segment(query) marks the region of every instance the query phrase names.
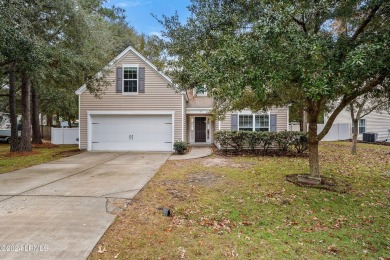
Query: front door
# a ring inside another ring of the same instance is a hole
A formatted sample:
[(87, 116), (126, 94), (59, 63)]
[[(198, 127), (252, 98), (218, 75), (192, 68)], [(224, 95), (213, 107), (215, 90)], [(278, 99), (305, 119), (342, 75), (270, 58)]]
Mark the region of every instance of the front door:
[(195, 142), (206, 142), (206, 117), (195, 117)]

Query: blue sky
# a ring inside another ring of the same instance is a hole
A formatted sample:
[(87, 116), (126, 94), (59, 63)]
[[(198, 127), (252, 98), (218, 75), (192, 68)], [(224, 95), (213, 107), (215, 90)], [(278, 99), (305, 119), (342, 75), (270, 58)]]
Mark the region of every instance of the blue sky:
[(178, 12), (180, 20), (184, 22), (189, 15), (189, 13), (186, 7), (190, 4), (190, 0), (108, 0), (105, 6), (110, 6), (114, 5), (122, 8), (126, 10), (127, 21), (129, 25), (133, 26), (137, 32), (147, 34), (145, 35), (150, 35), (154, 34), (159, 35), (162, 29), (162, 27), (154, 17), (152, 17), (151, 12), (155, 15), (160, 18), (164, 15), (170, 16), (174, 15), (176, 10)]

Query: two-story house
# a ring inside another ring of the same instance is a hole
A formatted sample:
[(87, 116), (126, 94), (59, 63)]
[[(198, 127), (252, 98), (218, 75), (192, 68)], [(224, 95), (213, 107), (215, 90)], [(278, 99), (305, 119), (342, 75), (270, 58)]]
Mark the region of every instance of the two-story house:
[(228, 112), (223, 121), (215, 121), (210, 113), (214, 100), (207, 95), (207, 90), (202, 86), (186, 92), (179, 92), (170, 87), (172, 83), (171, 79), (160, 71), (150, 62), (133, 48), (129, 47), (106, 66), (110, 71), (105, 79), (110, 83), (100, 99), (89, 93), (85, 85), (75, 91), (79, 96), (79, 123), (80, 149), (86, 149), (92, 151), (172, 151), (173, 143), (178, 140), (184, 140), (193, 145), (198, 144), (211, 145), (214, 141), (214, 132), (218, 130), (276, 131), (288, 130), (288, 108), (286, 107), (272, 109), (266, 112), (253, 113), (249, 110)]

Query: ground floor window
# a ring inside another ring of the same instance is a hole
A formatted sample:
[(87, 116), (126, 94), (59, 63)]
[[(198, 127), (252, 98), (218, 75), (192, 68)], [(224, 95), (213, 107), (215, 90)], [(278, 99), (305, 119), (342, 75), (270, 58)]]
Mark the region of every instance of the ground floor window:
[(243, 114), (239, 115), (239, 130), (244, 131), (269, 131), (269, 115), (267, 114), (261, 114), (263, 115), (257, 114)]
[(358, 133), (361, 134), (365, 132), (366, 130), (366, 124), (365, 119), (360, 119), (359, 122), (359, 126)]
[(253, 131), (253, 115), (240, 115), (239, 118), (239, 130), (248, 131)]
[[(366, 132), (366, 123), (365, 119), (360, 119), (358, 123), (358, 134), (362, 134), (362, 133)], [(354, 128), (352, 125), (352, 133), (354, 132)]]

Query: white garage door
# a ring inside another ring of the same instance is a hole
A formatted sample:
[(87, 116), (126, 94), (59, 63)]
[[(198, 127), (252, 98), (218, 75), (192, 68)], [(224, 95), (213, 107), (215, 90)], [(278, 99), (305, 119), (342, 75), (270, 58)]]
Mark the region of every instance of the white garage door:
[(91, 115), (92, 125), (91, 137), (92, 145), (92, 150), (97, 151), (172, 151), (172, 115)]

